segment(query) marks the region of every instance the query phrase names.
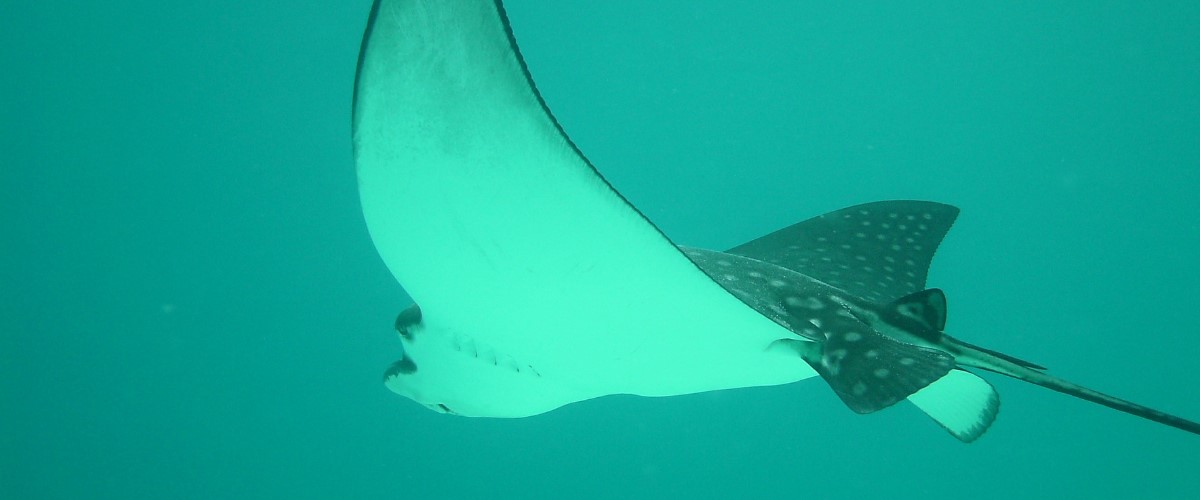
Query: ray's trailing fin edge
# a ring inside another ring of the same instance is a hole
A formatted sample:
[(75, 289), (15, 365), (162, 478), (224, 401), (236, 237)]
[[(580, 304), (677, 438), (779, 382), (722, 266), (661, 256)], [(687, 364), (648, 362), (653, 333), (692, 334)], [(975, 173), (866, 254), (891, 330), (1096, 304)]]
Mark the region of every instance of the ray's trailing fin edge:
[(533, 86), (500, 3), (489, 0), (377, 0), (373, 5), (360, 56), (354, 94), (353, 139), (363, 214), (374, 244), (390, 270), (416, 302), (395, 320), (405, 354), (383, 374), (387, 387), (437, 412), (479, 417), (525, 417), (609, 393), (666, 396), (732, 388), (784, 384), (820, 375), (852, 411), (872, 413), (907, 399), (961, 441), (970, 442), (984, 434), (997, 415), (1000, 401), (993, 386), (970, 370), (997, 372), (1199, 435), (1199, 424), (1049, 376), (1040, 365), (954, 339), (946, 334), (947, 302), (941, 290), (925, 288), (932, 257), (959, 213), (954, 206), (922, 201), (884, 201), (847, 208), (810, 219), (722, 252), (675, 245), (607, 183), (564, 133)]

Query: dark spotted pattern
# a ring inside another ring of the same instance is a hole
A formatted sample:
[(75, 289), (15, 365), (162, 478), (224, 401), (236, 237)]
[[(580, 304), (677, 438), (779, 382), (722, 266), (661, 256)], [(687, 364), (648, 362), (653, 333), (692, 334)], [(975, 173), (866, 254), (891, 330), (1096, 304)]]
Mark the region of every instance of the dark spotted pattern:
[(859, 413), (870, 413), (892, 405), (942, 377), (954, 367), (953, 358), (945, 353), (892, 340), (874, 331), (866, 324), (848, 318), (828, 326), (829, 338), (820, 345), (819, 358), (811, 356), (806, 359), (850, 409)]
[(959, 210), (951, 205), (918, 201), (885, 201), (860, 205), (829, 213), (788, 227), (734, 248), (727, 252), (775, 264), (815, 278), (862, 298), (878, 303), (885, 303), (924, 289), (929, 266), (935, 251), (956, 218)]
[(873, 311), (878, 307), (860, 299), (849, 299), (843, 291), (794, 271), (746, 257), (701, 249), (683, 248), (686, 254), (721, 285), (757, 311), (807, 340), (787, 342), (825, 379), (847, 406), (859, 413), (873, 412), (896, 403), (946, 374), (954, 365), (953, 358), (943, 352), (896, 341), (877, 332), (867, 321), (857, 316), (847, 304), (853, 304), (858, 310)]
[(889, 201), (856, 206), (813, 218), (734, 248), (727, 253), (687, 248), (683, 251), (717, 282), (755, 310), (807, 340), (787, 341), (827, 382), (848, 407), (862, 414), (888, 407), (944, 376), (955, 366), (954, 357), (944, 352), (899, 341), (881, 334), (870, 325), (871, 318), (857, 314), (897, 316), (914, 329), (938, 338), (945, 324), (945, 296), (938, 290), (923, 290), (933, 254), (957, 216), (957, 208), (937, 203), (910, 201)]

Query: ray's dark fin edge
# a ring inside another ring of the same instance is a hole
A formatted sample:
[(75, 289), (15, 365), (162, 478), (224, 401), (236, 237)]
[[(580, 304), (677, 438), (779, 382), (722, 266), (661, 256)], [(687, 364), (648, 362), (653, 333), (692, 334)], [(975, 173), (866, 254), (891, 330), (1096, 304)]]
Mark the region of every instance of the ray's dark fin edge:
[[(562, 140), (604, 185), (623, 203), (640, 217), (662, 237), (665, 242), (673, 246), (681, 257), (685, 258), (700, 272), (736, 299), (752, 309), (752, 305), (736, 295), (689, 257), (656, 225), (636, 206), (611, 184), (608, 180), (585, 155), (567, 133), (550, 108), (538, 88), (526, 61), (519, 47), (507, 12), (501, 0), (492, 0), (493, 6), (501, 24), (511, 51), (526, 81), (531, 93), (541, 108), (545, 116), (553, 125)], [(380, 16), (383, 0), (374, 0), (360, 47), (355, 76), (352, 103), (351, 130), (355, 129), (361, 80), (372, 35)], [(958, 209), (952, 207), (956, 215)]]
[(982, 387), (987, 389), (987, 395), (982, 405), (978, 409), (976, 422), (970, 427), (953, 427), (930, 412), (924, 407), (918, 406), (920, 410), (926, 413), (934, 423), (964, 444), (969, 444), (973, 443), (986, 434), (997, 418), (1001, 407), (1001, 402), (999, 394), (989, 382), (970, 371), (955, 367), (947, 376), (963, 376), (958, 372), (974, 378)]
[(351, 126), (352, 130), (357, 122), (357, 115), (359, 91), (362, 73), (368, 46), (376, 21), (381, 4), (381, 0), (374, 0), (371, 9), (360, 46), (356, 67), (355, 76), (352, 93), (351, 112)]
[(634, 211), (656, 231), (667, 242), (676, 247), (676, 251), (712, 281), (748, 307), (754, 308), (728, 289), (689, 257), (655, 224), (635, 205), (611, 184), (578, 147), (566, 132), (549, 107), (537, 86), (516, 40), (509, 18), (501, 0), (494, 0), (495, 7), (500, 17), (512, 51), (515, 56), (532, 92), (547, 117), (553, 124), (562, 138), (576, 154), (609, 189), (613, 193), (625, 204)]
[[(510, 46), (515, 57), (526, 79), (532, 93), (541, 107), (546, 116), (554, 126), (563, 140), (583, 162), (618, 198), (658, 232), (661, 237), (669, 243), (676, 247), (673, 241), (638, 208), (610, 183), (604, 175), (599, 171), (579, 148), (566, 132), (549, 107), (537, 86), (516, 40), (509, 18), (501, 0), (494, 0), (494, 5), (500, 18)], [(682, 250), (678, 250), (680, 254), (687, 258)]]
[[(611, 184), (608, 180), (591, 162), (570, 137), (550, 109), (535, 82), (517, 42), (507, 13), (501, 0), (493, 0), (493, 4), (501, 23), (511, 50), (521, 70), (532, 93), (548, 120), (552, 123), (562, 139), (599, 180), (629, 208), (635, 212), (684, 258), (689, 260), (697, 269), (719, 286), (728, 291), (720, 282), (707, 273), (693, 261), (655, 224), (636, 206)], [(351, 130), (354, 131), (357, 118), (359, 92), (364, 65), (371, 38), (378, 19), (383, 0), (374, 0), (363, 35), (357, 60), (351, 106)]]

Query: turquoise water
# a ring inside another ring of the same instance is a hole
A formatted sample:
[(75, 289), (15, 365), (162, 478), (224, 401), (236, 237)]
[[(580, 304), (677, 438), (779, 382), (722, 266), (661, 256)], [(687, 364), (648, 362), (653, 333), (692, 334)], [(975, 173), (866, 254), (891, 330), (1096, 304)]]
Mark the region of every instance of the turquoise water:
[[(407, 300), (374, 252), (359, 213), (349, 142), (349, 104), (355, 59), (369, 2), (27, 2), (1, 5), (0, 256), (0, 496), (7, 498), (564, 498), (863, 498), (1194, 498), (1200, 491), (1200, 438), (1022, 383), (989, 376), (1005, 401), (998, 422), (980, 442), (962, 446), (909, 405), (862, 417), (852, 414), (821, 381), (663, 399), (609, 397), (522, 420), (481, 420), (440, 416), (387, 392), (379, 376), (400, 351), (390, 323)], [(950, 295), (950, 332), (964, 339), (1035, 361), (1074, 381), (1193, 419), (1200, 418), (1197, 329), (1192, 320), (1200, 283), (1200, 58), (1200, 3), (962, 6), (819, 7), (757, 1), (743, 11), (722, 2), (630, 2), (508, 2), (509, 15), (540, 90), (580, 147), (627, 197), (678, 242), (722, 249), (819, 213), (870, 200), (914, 197), (956, 204), (964, 211), (935, 260), (929, 283)]]

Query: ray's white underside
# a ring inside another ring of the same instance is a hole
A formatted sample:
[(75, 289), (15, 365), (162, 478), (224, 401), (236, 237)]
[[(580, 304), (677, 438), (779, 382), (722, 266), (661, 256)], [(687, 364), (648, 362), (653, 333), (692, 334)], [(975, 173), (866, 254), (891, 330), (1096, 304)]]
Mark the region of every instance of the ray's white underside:
[[(384, 0), (377, 5), (356, 88), (355, 142), (362, 207), (373, 241), (392, 273), (423, 310), (422, 333), (407, 345), (421, 373), (435, 385), (516, 384), (472, 390), (543, 391), (537, 408), (616, 393), (662, 396), (727, 388), (787, 383), (813, 376), (814, 372), (797, 357), (769, 351), (772, 341), (795, 336), (751, 309), (706, 276), (596, 172), (565, 137), (533, 89), (497, 5), (489, 1)], [(479, 380), (479, 345), (493, 367), (523, 366), (548, 389), (502, 378)]]

